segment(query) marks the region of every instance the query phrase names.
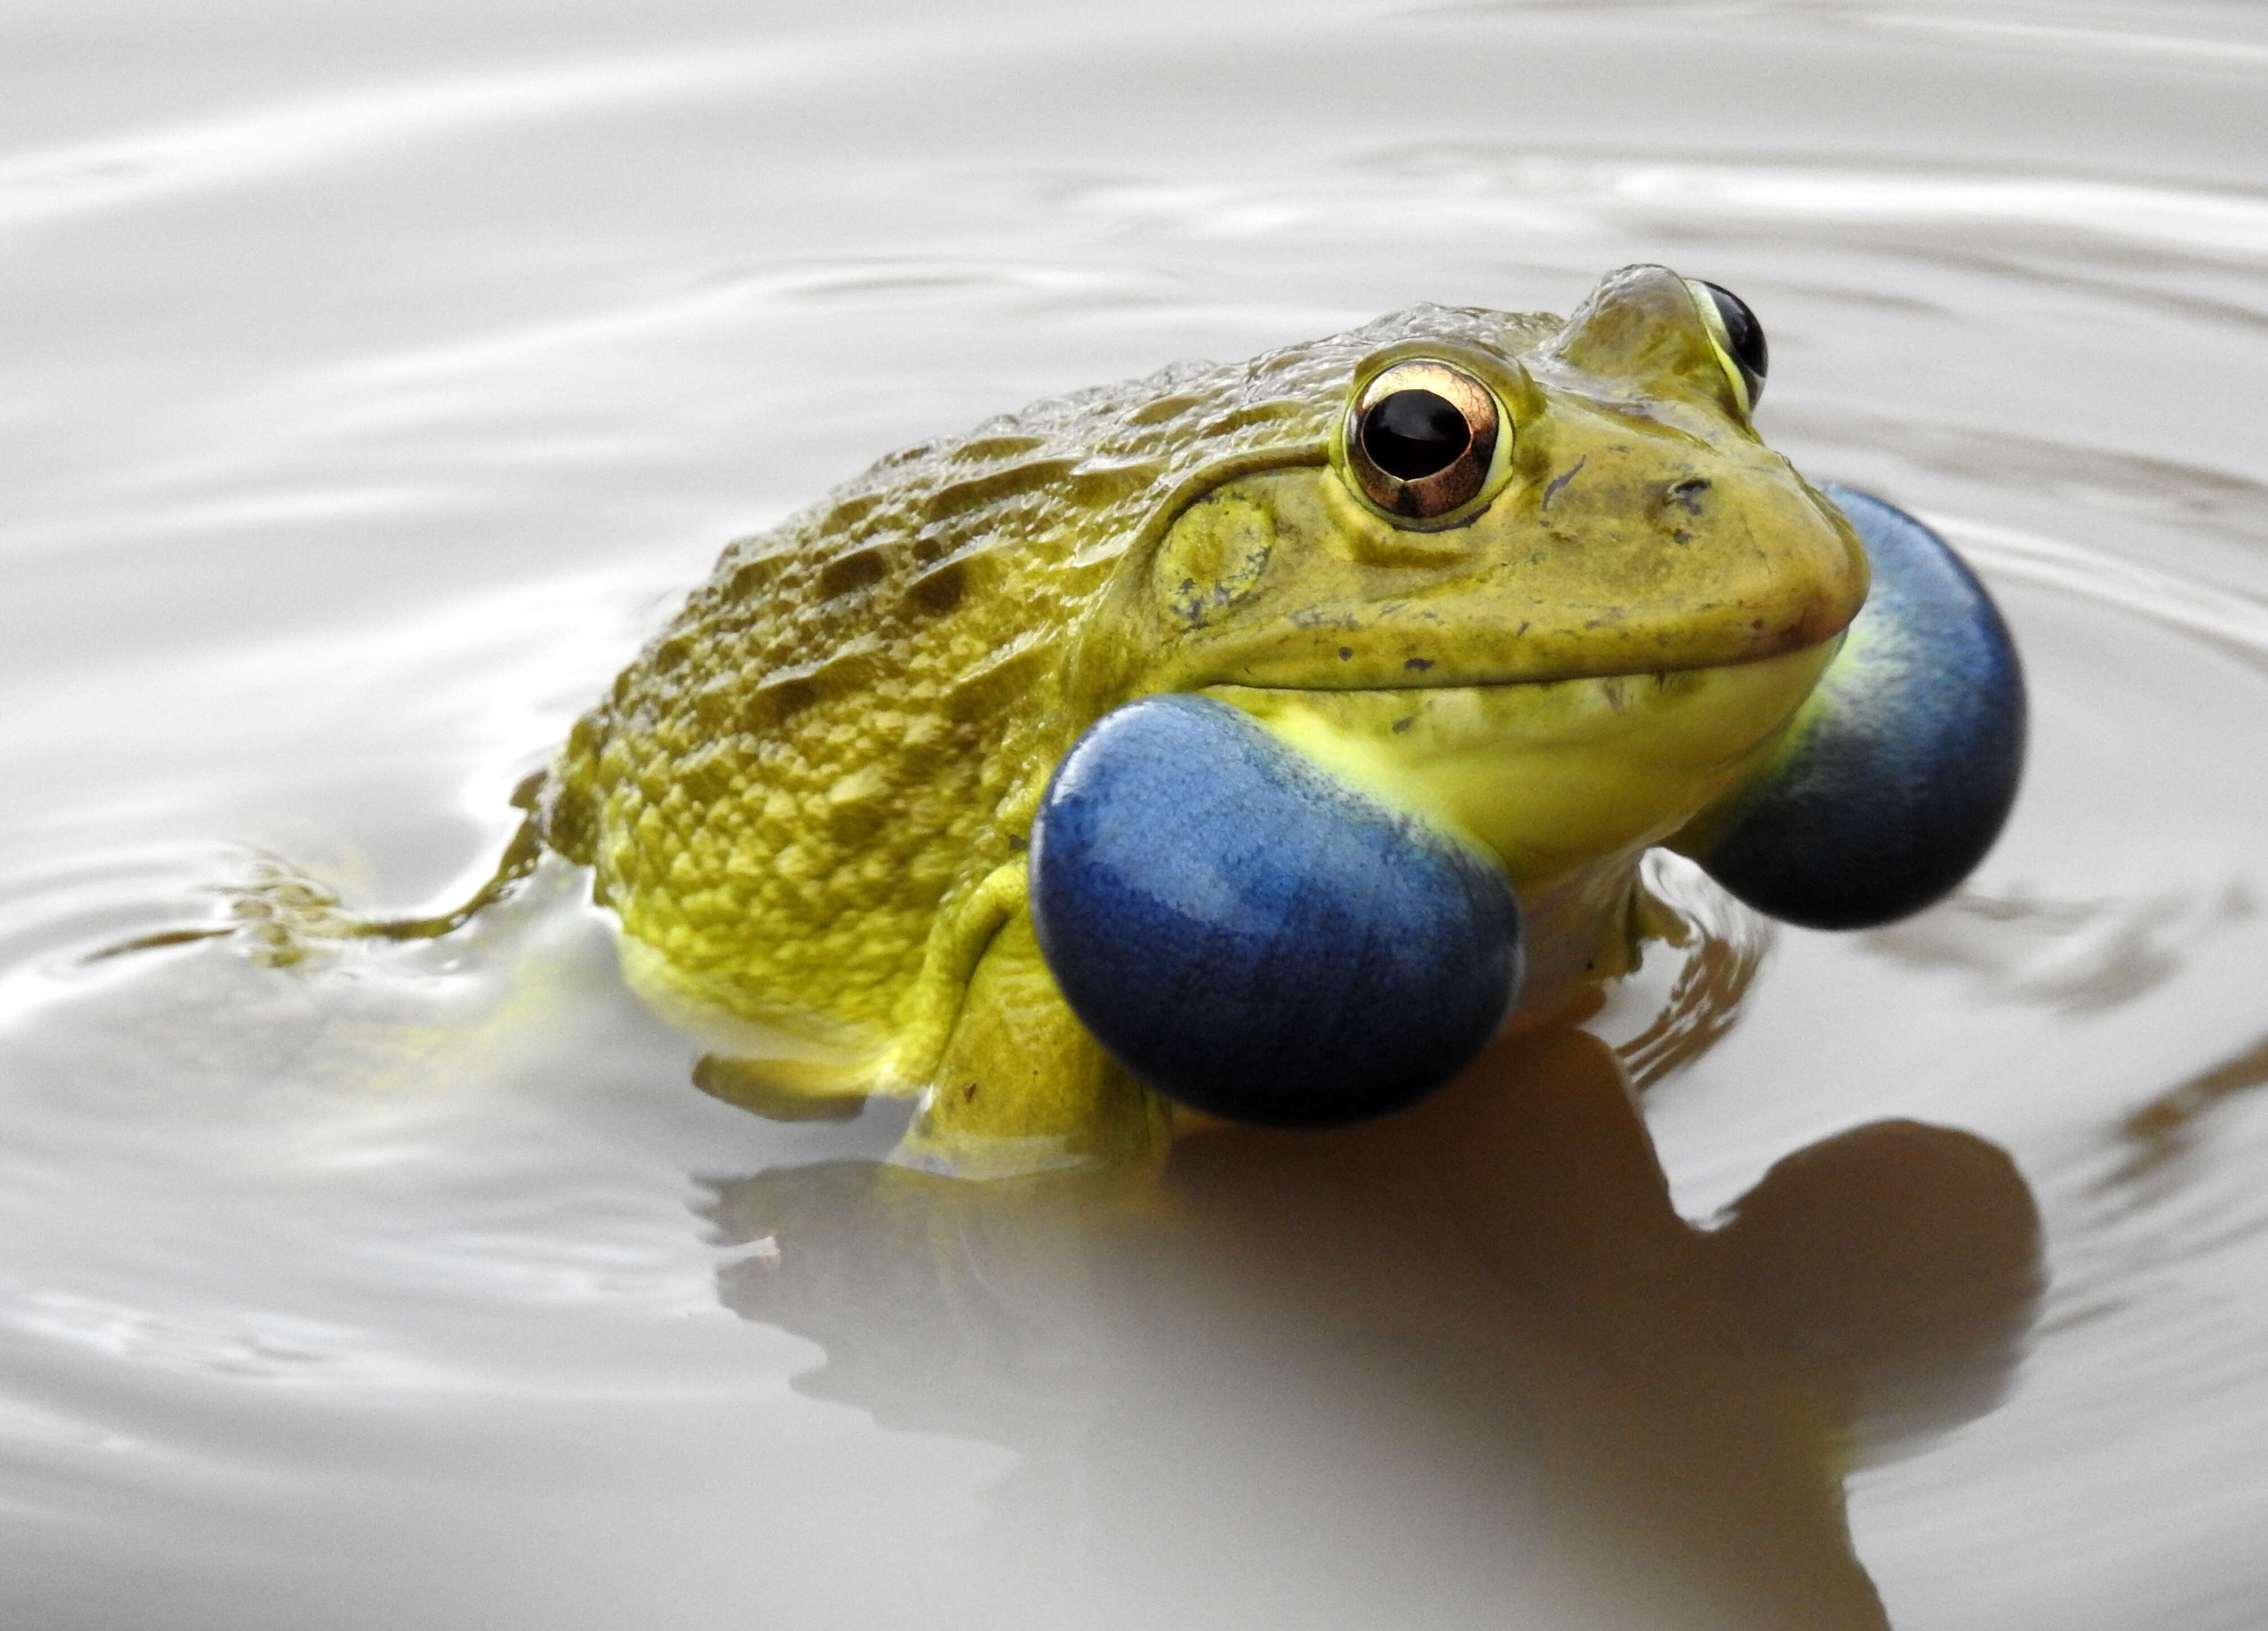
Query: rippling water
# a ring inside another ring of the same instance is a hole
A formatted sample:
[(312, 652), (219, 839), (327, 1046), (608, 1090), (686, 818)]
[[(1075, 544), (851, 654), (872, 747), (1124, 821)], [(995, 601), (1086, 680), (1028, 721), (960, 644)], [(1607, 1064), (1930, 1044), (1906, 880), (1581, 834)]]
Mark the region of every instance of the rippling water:
[[(1410, 8), (1148, 4), (1087, 23), (1060, 9), (646, 7), (18, 4), (0, 28), (0, 307), (7, 337), (0, 599), (0, 1598), (38, 1627), (1854, 1625), (1908, 1627), (2246, 1627), (2268, 1611), (2268, 14), (2239, 4), (1510, 4)], [(2035, 760), (2011, 833), (1966, 892), (1907, 925), (1846, 939), (1766, 928), (1675, 871), (1657, 880), (1696, 922), (1597, 1021), (1640, 1084), (1659, 1168), (1599, 1043), (1517, 1062), (1549, 1094), (1461, 1092), (1366, 1134), (1208, 1144), (1157, 1192), (970, 1193), (875, 1177), (895, 1118), (786, 1127), (733, 1112), (687, 1085), (693, 1049), (622, 995), (605, 931), (562, 876), (459, 937), (279, 971), (225, 943), (88, 962), (119, 939), (211, 920), (270, 855), (388, 907), (443, 901), (481, 875), (511, 826), (504, 797), (719, 547), (904, 443), (1073, 386), (1323, 334), (1418, 298), (1563, 312), (1603, 269), (1647, 259), (1737, 288), (1773, 335), (1764, 432), (1811, 474), (1873, 488), (1937, 521), (2001, 595), (2034, 677)]]

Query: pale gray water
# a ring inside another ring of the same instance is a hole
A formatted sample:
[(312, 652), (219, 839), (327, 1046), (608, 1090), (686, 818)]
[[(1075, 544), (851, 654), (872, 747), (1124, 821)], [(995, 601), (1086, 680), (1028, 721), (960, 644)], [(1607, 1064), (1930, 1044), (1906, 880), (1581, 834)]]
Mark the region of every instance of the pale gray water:
[[(394, 906), (444, 900), (481, 874), (511, 825), (504, 798), (726, 538), (785, 512), (887, 449), (1053, 391), (1321, 334), (1418, 298), (1561, 311), (1608, 268), (1657, 259), (1740, 290), (1773, 338), (1764, 431), (1812, 475), (1868, 485), (1933, 518), (1987, 570), (2016, 625), (2036, 687), (2034, 768), (2012, 831), (1966, 896), (1899, 929), (1847, 940), (1778, 932), (1729, 1035), (1650, 1087), (1646, 1108), (1681, 1211), (1705, 1218), (1798, 1147), (1887, 1115), (1967, 1128), (2013, 1151), (2044, 1216), (2051, 1282), (2025, 1359), (1923, 1432), (1869, 1444), (1850, 1485), (1850, 1538), (1898, 1627), (2242, 1628), (2268, 1616), (2268, 16), (2250, 6), (1748, 4), (1017, 9), (12, 3), (0, 17), (0, 1603), (37, 1627), (1592, 1625), (1697, 1624), (1805, 1622), (1804, 1584), (1856, 1604), (1829, 1492), (1769, 1496), (1786, 1394), (1724, 1355), (1708, 1309), (1506, 1327), (1456, 1232), (1409, 1216), (1392, 1142), (1192, 1172), (1165, 1209), (1082, 1234), (913, 1209), (882, 1220), (840, 1163), (885, 1150), (892, 1118), (786, 1128), (728, 1110), (686, 1085), (693, 1052), (620, 992), (605, 931), (556, 885), (453, 942), (284, 973), (215, 946), (85, 965), (92, 948), (204, 915), (258, 844)], [(1681, 1367), (1726, 1401), (1719, 1436), (1673, 1409)], [(1667, 995), (1658, 965), (1604, 1024), (1627, 1040)], [(1582, 1354), (1638, 1355), (1603, 1395)]]

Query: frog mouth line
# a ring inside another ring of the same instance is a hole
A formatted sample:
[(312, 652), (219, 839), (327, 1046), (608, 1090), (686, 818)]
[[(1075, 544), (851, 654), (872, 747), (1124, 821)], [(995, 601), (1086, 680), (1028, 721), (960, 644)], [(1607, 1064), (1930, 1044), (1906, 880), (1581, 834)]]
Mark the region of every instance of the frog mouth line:
[(1578, 668), (1558, 672), (1481, 675), (1443, 671), (1434, 659), (1414, 658), (1404, 659), (1401, 683), (1305, 683), (1271, 680), (1213, 679), (1184, 687), (1203, 693), (1225, 688), (1257, 692), (1322, 694), (1405, 694), (1455, 690), (1488, 691), (1536, 689), (1585, 683), (1617, 689), (1651, 683), (1656, 690), (1678, 690), (1693, 682), (1695, 676), (1731, 674), (1816, 657), (1828, 661), (1841, 649), (1848, 632), (1847, 627), (1821, 641), (1771, 650), (1730, 660), (1601, 670)]
[(1758, 668), (1819, 650), (1807, 647), (1736, 662), (1695, 665), (1562, 673), (1545, 676), (1471, 677), (1454, 673), (1413, 675), (1403, 684), (1300, 684), (1224, 680), (1207, 681), (1189, 688), (1203, 693), (1229, 690), (1301, 696), (1403, 695), (1418, 696), (1432, 693), (1544, 691), (1561, 687), (1593, 686), (1610, 695), (1628, 695), (1644, 687), (1663, 692), (1681, 690), (1697, 682), (1697, 677), (1733, 673)]
[(1208, 692), (1222, 688), (1307, 695), (1410, 694), (1455, 691), (1505, 691), (1588, 684), (1602, 687), (1619, 687), (1650, 681), (1667, 688), (1681, 676), (1717, 672), (1752, 665), (1749, 664), (1725, 664), (1683, 669), (1670, 668), (1617, 671), (1602, 673), (1574, 673), (1540, 678), (1469, 678), (1453, 675), (1439, 678), (1415, 678), (1403, 685), (1303, 685), (1223, 680), (1208, 683), (1197, 688)]
[(1208, 685), (1200, 694), (1240, 711), (1319, 767), (1388, 804), (1433, 822), (1500, 858), (1513, 877), (1542, 881), (1616, 855), (1626, 858), (1683, 829), (1773, 752), (1840, 644), (1831, 641), (1749, 663), (1556, 680), (1352, 688)]
[(1707, 761), (1745, 752), (1782, 727), (1808, 697), (1841, 643), (1833, 641), (1746, 663), (1548, 680), (1460, 681), (1450, 676), (1410, 687), (1282, 687), (1221, 682), (1203, 687), (1200, 692), (1268, 722), (1300, 719), (1340, 737), (1463, 750), (1491, 743), (1543, 747), (1619, 741), (1656, 763)]

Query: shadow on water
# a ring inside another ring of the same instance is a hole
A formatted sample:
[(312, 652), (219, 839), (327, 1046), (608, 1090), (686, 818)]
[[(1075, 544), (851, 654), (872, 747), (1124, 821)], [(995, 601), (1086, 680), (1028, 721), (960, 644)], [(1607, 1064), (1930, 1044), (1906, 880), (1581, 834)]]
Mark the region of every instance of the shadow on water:
[(1620, 1068), (1595, 1038), (1573, 1032), (1504, 1042), (1454, 1087), (1399, 1118), (1331, 1135), (1218, 1130), (1183, 1141), (1161, 1183), (1061, 1176), (979, 1186), (858, 1161), (776, 1171), (716, 1184), (708, 1215), (738, 1252), (719, 1275), (728, 1306), (820, 1342), (827, 1359), (796, 1384), (806, 1394), (861, 1407), (887, 1428), (968, 1436), (1019, 1451), (979, 1540), (1006, 1570), (1054, 1573), (1071, 1623), (1128, 1624), (1838, 1627), (1888, 1623), (1846, 1534), (1841, 1479), (1854, 1460), (1989, 1409), (2011, 1372), (2042, 1288), (2040, 1220), (2029, 1190), (2000, 1150), (1963, 1133), (1896, 1120), (1853, 1128), (1782, 1160), (1712, 1230), (1681, 1219)]
[(2166, 1170), (2193, 1150), (2201, 1122), (2228, 1101), (2268, 1086), (2268, 1036), (2164, 1091), (2126, 1116), (2120, 1126), (2124, 1157), (2105, 1181), (2105, 1187), (2129, 1186), (2163, 1177)]

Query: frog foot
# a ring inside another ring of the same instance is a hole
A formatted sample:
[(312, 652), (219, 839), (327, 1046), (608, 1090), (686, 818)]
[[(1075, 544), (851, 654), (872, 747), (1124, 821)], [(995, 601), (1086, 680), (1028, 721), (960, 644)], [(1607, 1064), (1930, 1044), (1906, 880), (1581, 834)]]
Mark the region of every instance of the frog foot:
[(84, 955), (87, 963), (202, 942), (232, 940), (254, 961), (269, 967), (320, 966), (329, 959), (342, 942), (365, 931), (364, 922), (344, 907), (330, 886), (288, 863), (263, 854), (253, 854), (239, 878), (204, 886), (200, 893), (222, 901), (226, 915), (221, 922), (166, 929), (107, 944)]
[(1067, 1003), (1112, 1057), (1150, 1088), (1196, 1110), (1241, 1121), (1304, 1128), (1343, 1124), (1401, 1108), (1454, 1077), (1498, 1032), (1519, 988), (1522, 940), (1520, 910), (1508, 881), (1490, 858), (1457, 839), (1364, 796), (1297, 753), (1237, 709), (1198, 695), (1161, 694), (1118, 708), (1086, 731), (1058, 766), (1035, 823), (1030, 868), (1032, 922), (1048, 968)]
[(1961, 883), (1996, 840), (2015, 797), (2025, 749), (2026, 699), (2020, 662), (2007, 628), (1983, 585), (1942, 540), (1912, 516), (1864, 493), (1832, 485), (1823, 489), (1851, 522), (1869, 558), (1873, 578), (1867, 600), (1771, 765), (1732, 802), (1708, 815), (1675, 841), (1734, 895), (1767, 915), (1810, 928), (1853, 929), (1875, 926), (1918, 912)]

